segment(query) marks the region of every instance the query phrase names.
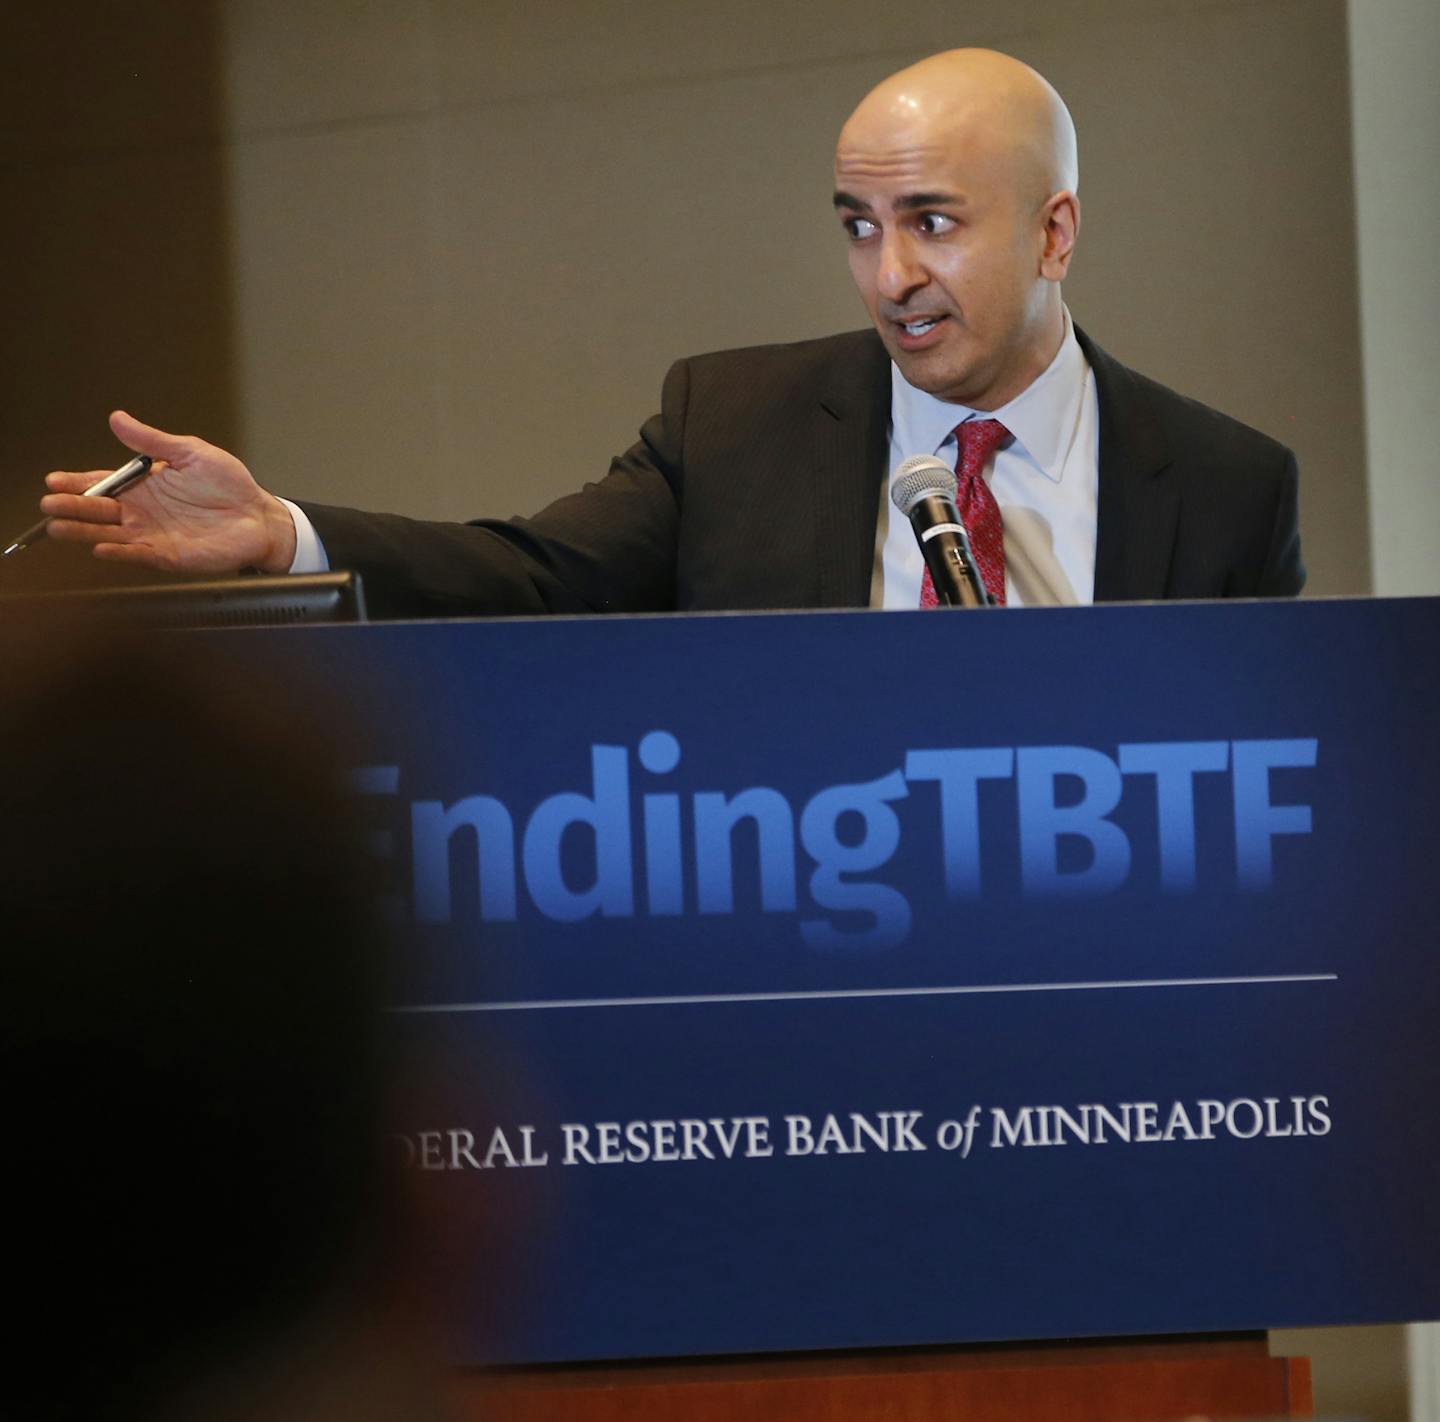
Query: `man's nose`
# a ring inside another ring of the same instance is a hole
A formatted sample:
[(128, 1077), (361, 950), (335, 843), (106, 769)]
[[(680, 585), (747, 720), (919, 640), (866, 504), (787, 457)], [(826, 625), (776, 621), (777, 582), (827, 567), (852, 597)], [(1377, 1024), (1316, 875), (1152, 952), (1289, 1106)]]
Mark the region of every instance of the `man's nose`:
[(928, 274), (918, 258), (911, 240), (904, 232), (889, 232), (883, 238), (877, 281), (880, 294), (888, 300), (898, 304), (903, 303), (911, 292), (928, 282)]

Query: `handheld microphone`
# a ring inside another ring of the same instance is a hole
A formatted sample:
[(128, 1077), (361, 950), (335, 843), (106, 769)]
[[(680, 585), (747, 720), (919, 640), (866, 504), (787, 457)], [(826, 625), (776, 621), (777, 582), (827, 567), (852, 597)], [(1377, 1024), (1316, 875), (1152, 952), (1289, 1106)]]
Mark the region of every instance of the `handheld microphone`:
[(917, 455), (906, 459), (896, 470), (891, 481), (891, 498), (896, 508), (910, 520), (940, 603), (947, 606), (984, 607), (995, 605), (976, 567), (968, 533), (961, 522), (956, 505), (957, 476), (944, 462), (932, 455)]

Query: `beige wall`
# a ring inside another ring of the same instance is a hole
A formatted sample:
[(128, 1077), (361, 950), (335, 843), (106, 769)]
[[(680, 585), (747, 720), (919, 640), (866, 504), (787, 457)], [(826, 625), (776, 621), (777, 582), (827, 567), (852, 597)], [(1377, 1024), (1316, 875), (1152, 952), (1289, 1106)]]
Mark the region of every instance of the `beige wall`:
[[(600, 472), (654, 407), (666, 364), (691, 351), (840, 330), (863, 322), (828, 205), (830, 150), (839, 121), (869, 83), (912, 57), (956, 41), (996, 44), (1034, 62), (1067, 94), (1080, 128), (1085, 226), (1068, 297), (1080, 322), (1117, 356), (1288, 441), (1300, 454), (1311, 592), (1369, 588), (1365, 519), (1343, 0), (902, 0), (878, 27), (867, 0), (677, 6), (653, 0), (248, 0), (93, 7), (66, 0), (26, 20), (6, 107), (14, 120), (11, 152), (0, 156), (27, 222), (0, 237), (16, 294), (5, 339), (20, 424), (0, 435), (0, 511), (13, 524), (43, 467), (110, 461), (103, 411), (124, 402), (152, 421), (233, 442), (265, 481), (285, 492), (443, 517), (524, 511)], [(47, 548), (6, 577), (54, 571), (59, 554)]]
[(890, 5), (883, 28), (863, 0), (771, 5), (424, 0), (338, 4), (235, 0), (223, 7), (235, 309), (236, 395), (243, 453), (270, 483), (300, 495), (441, 516), (523, 512), (601, 472), (654, 407), (667, 363), (692, 351), (818, 334), (863, 323), (828, 202), (830, 153), (838, 123), (869, 84), (910, 58), (955, 42), (991, 43), (1036, 63), (1069, 98), (1081, 132), (1085, 228), (1069, 296), (1077, 319), (1117, 356), (1290, 442), (1301, 455), (1311, 591), (1365, 591), (1367, 544), (1353, 535), (1362, 455), (1343, 12), (1340, 0), (1203, 3), (924, 3)]
[(1440, 267), (1433, 258), (1428, 235), (1440, 228), (1440, 189), (1433, 170), (1440, 147), (1440, 89), (1435, 76), (1440, 57), (1440, 5), (1434, 0), (1350, 0), (1359, 250), (1373, 555), (1378, 593), (1440, 594), (1440, 463), (1435, 454), (1434, 412), (1440, 393)]
[[(26, 1), (0, 8), (0, 187), (6, 203), (0, 226), (0, 402), (0, 527), (5, 541), (35, 520), (40, 478), (48, 468), (114, 467), (126, 457), (109, 435), (104, 416), (116, 404), (154, 411), (222, 440), (236, 436), (231, 316), (233, 298), (216, 23), (212, 5), (158, 0), (101, 5), (89, 0)], [(0, 592), (124, 577), (95, 565), (79, 549), (41, 545), (0, 565)]]

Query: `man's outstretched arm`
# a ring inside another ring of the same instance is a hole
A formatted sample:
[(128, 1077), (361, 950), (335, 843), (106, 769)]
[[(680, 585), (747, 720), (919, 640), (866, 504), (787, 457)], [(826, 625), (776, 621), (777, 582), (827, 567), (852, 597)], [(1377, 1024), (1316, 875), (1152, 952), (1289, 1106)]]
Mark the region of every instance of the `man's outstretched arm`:
[[(675, 604), (675, 564), (679, 517), (678, 490), (686, 380), (683, 361), (666, 378), (663, 414), (648, 421), (636, 446), (613, 462), (608, 477), (556, 502), (532, 518), (446, 524), (309, 504), (299, 510), (312, 540), (318, 532), (322, 563), (362, 573), (372, 616), (397, 617), (671, 610)], [(260, 487), (240, 459), (196, 437), (172, 435), (115, 411), (110, 424), (123, 443), (156, 459), (152, 472), (118, 499), (82, 496), (108, 471), (52, 472), (41, 510), (51, 517), (50, 537), (90, 545), (97, 557), (173, 572), (231, 575), (245, 569), (284, 574), (294, 567), (298, 529), (291, 505)]]

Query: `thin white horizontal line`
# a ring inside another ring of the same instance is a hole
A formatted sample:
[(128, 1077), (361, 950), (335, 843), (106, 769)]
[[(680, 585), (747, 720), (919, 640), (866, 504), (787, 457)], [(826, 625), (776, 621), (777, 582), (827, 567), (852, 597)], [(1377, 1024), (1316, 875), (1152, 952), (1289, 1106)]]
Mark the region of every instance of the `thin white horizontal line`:
[(389, 1009), (398, 1014), (433, 1014), (689, 1005), (712, 1003), (756, 1003), (761, 1002), (1051, 992), (1289, 984), (1339, 981), (1335, 973), (1278, 975), (977, 985), (756, 993), (712, 994), (616, 998), (588, 998), (526, 1001), (413, 1004)]

